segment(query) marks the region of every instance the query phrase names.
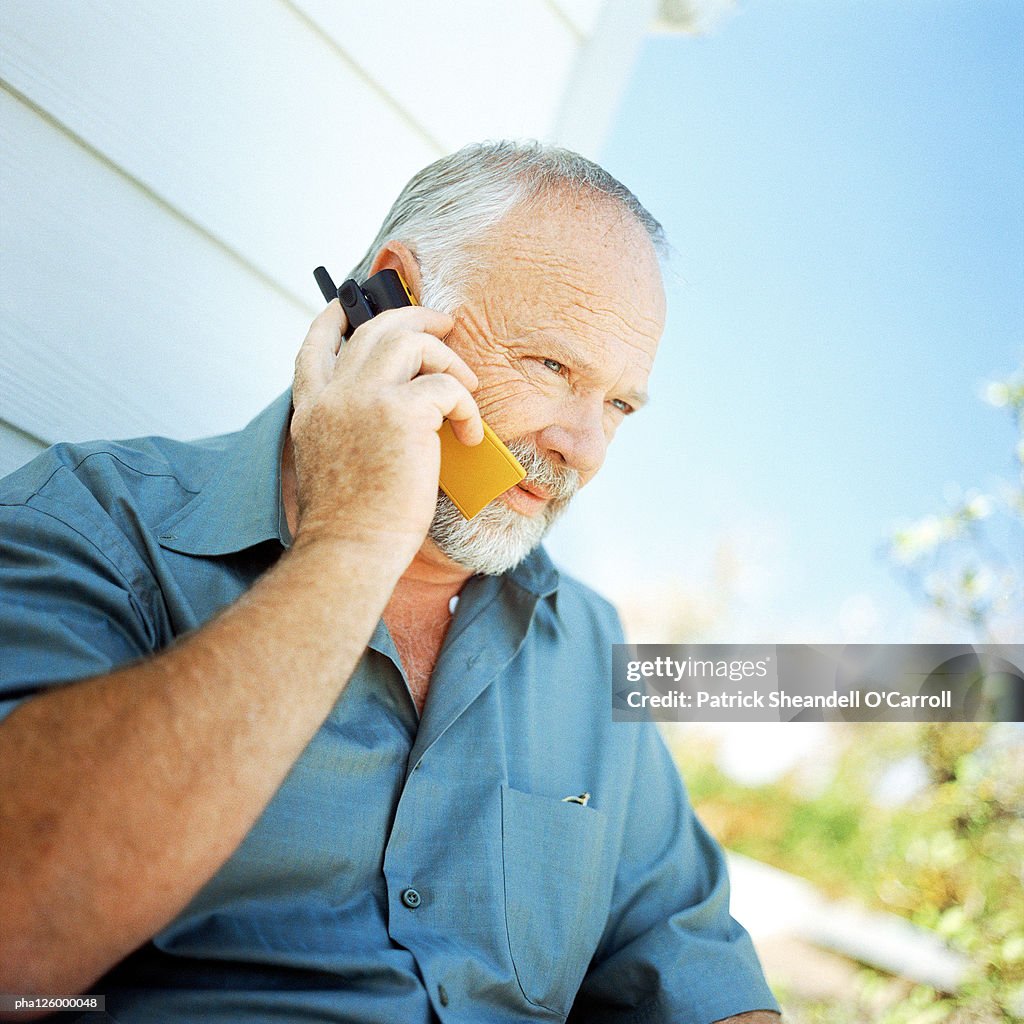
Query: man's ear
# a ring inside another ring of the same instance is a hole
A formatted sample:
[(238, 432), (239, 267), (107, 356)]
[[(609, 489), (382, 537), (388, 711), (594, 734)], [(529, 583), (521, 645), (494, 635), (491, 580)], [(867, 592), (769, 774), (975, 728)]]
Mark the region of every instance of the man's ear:
[(384, 269), (392, 269), (397, 271), (403, 278), (413, 296), (419, 301), (421, 292), (421, 277), (418, 261), (409, 248), (402, 242), (395, 240), (390, 240), (378, 251), (370, 270), (371, 276)]

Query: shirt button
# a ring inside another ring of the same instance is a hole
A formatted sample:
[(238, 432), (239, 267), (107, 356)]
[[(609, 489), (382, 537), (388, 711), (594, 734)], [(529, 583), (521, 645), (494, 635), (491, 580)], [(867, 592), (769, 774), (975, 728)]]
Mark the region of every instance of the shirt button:
[(421, 897), (418, 891), (414, 888), (407, 888), (401, 894), (401, 901), (408, 909), (416, 909), (421, 903)]
[(440, 1004), (444, 1007), (447, 1007), (449, 1003), (449, 998), (446, 990), (443, 984), (438, 984), (438, 996)]

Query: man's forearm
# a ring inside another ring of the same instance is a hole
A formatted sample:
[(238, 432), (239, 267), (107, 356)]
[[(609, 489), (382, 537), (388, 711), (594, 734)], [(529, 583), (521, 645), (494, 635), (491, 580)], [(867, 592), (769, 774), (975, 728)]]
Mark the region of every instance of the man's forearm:
[(78, 992), (171, 920), (238, 846), (330, 710), (352, 672), (402, 570), (391, 553), (332, 541), (297, 545), (238, 602), (196, 633), (155, 657), (101, 677), (55, 689), (22, 704), (0, 726), (0, 991)]

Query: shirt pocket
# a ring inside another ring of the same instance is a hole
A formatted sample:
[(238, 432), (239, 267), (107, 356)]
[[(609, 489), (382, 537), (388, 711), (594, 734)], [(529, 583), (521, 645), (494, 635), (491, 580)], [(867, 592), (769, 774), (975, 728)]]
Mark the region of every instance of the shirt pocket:
[(564, 1015), (570, 1007), (603, 932), (609, 908), (613, 881), (602, 868), (606, 815), (595, 808), (519, 791), (502, 785), (502, 842), (506, 925), (511, 956), (520, 988), (529, 1002)]

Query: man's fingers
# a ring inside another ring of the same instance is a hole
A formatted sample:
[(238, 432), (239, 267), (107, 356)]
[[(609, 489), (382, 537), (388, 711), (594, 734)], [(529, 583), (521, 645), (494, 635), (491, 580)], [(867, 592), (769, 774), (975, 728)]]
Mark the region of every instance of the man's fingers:
[(347, 318), (339, 302), (333, 299), (312, 323), (305, 339), (296, 357), (295, 390), (316, 394), (328, 383), (341, 342), (348, 325)]
[(342, 338), (348, 327), (347, 317), (339, 301), (335, 299), (330, 302), (312, 322), (304, 347), (308, 345), (319, 348), (329, 348), (332, 355), (337, 355), (340, 348)]
[(418, 377), (408, 385), (421, 399), (425, 399), (437, 410), (441, 417), (449, 420), (455, 435), (462, 444), (474, 446), (482, 442), (484, 434), (481, 415), (474, 399), (466, 387), (448, 373), (433, 373)]
[(372, 352), (366, 358), (365, 367), (383, 378), (393, 382), (404, 382), (420, 375), (439, 374), (450, 374), (470, 391), (475, 391), (479, 383), (476, 375), (462, 359), (442, 341), (429, 333), (404, 332), (385, 335), (380, 338)]
[(314, 321), (297, 356), (293, 399), (296, 408), (319, 395), (333, 381), (340, 384), (343, 379), (356, 388), (360, 379), (364, 386), (372, 381), (413, 388), (418, 398), (427, 400), (438, 413), (438, 424), (447, 417), (457, 438), (464, 444), (477, 445), (483, 438), (482, 419), (471, 392), (479, 386), (475, 372), (442, 340), (453, 327), (452, 317), (426, 307), (407, 307), (382, 313), (356, 330), (338, 359), (347, 320), (338, 300), (331, 301)]
[[(449, 315), (425, 307), (413, 306), (386, 311), (359, 327), (346, 344), (343, 356), (348, 373), (361, 373), (367, 370), (379, 378), (394, 383), (403, 383), (422, 373), (450, 373), (471, 391), (479, 384), (475, 375), (460, 357), (447, 347), (441, 339), (449, 333), (454, 322)], [(308, 384), (308, 390), (315, 394), (330, 382), (348, 320), (336, 299), (314, 320), (296, 359), (296, 377), (300, 385)]]
[(387, 334), (407, 331), (428, 333), (440, 339), (445, 338), (451, 331), (454, 325), (454, 320), (450, 315), (424, 306), (408, 306), (395, 309), (385, 310), (357, 329), (350, 342), (357, 348), (363, 337), (367, 338), (367, 343), (373, 345), (371, 335), (381, 337)]
[(442, 341), (428, 335), (423, 337), (428, 339), (421, 349), (420, 356), (420, 374), (428, 374), (443, 373), (452, 375), (471, 393), (480, 386), (477, 376), (464, 360)]

